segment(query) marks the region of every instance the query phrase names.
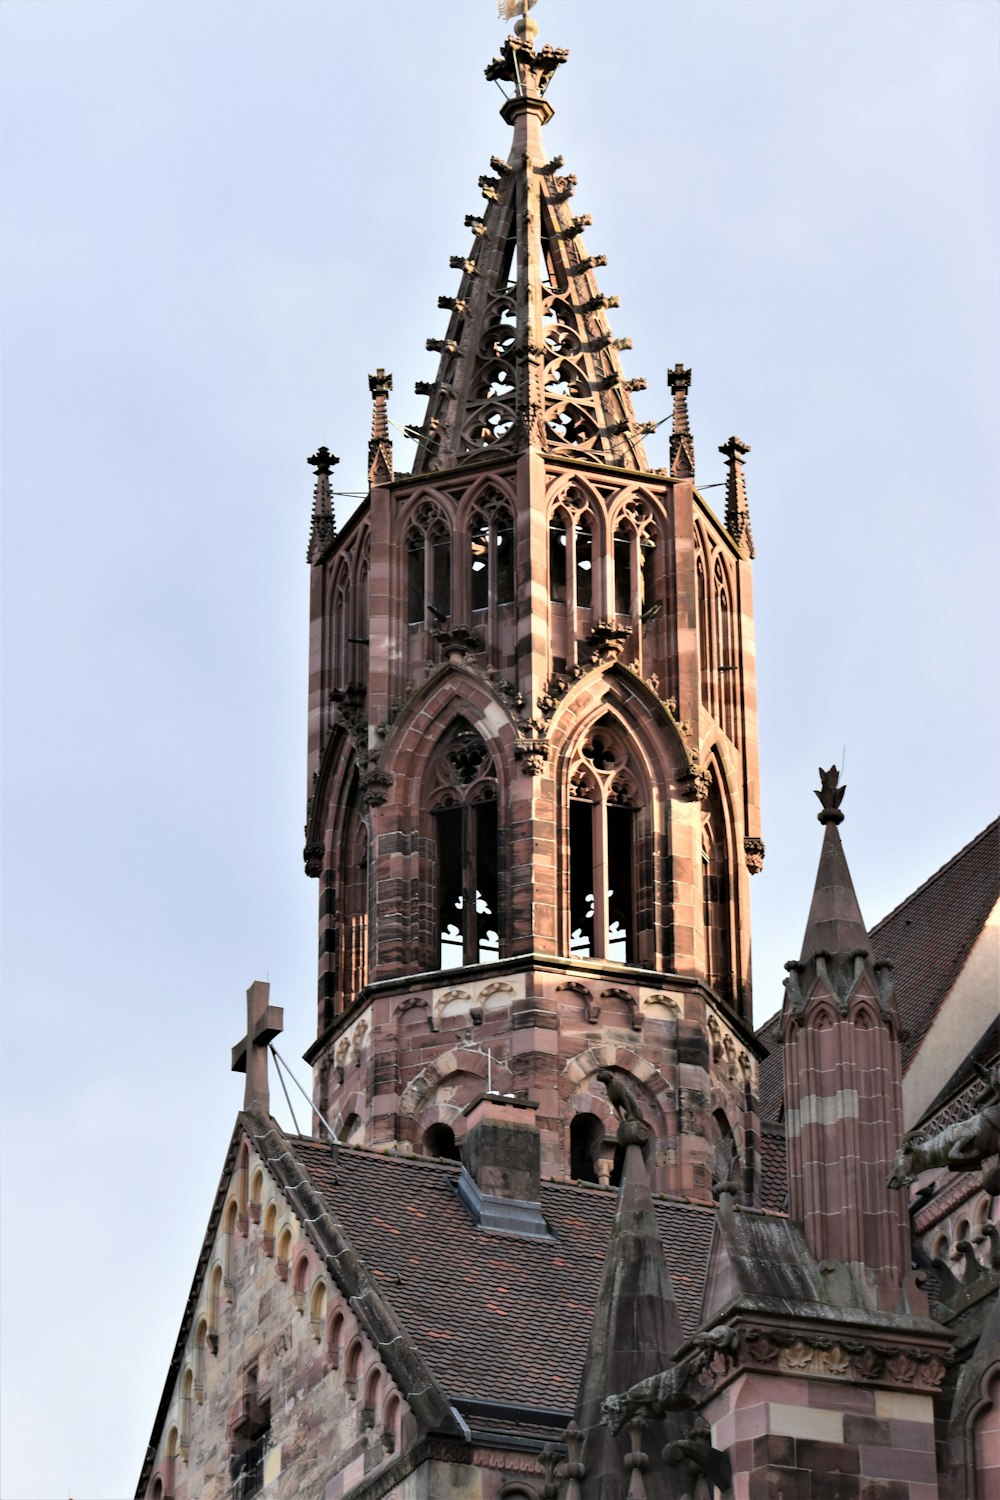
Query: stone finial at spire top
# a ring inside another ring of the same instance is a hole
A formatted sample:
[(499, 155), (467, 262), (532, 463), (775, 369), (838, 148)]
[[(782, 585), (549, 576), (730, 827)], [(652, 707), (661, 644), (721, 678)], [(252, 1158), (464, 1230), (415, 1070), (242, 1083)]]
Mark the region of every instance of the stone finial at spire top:
[(317, 480), (321, 477), (328, 477), (332, 470), (339, 462), (339, 458), (331, 453), (327, 447), (321, 445), (314, 454), (308, 457), (307, 463), (316, 469)]
[(755, 554), (746, 493), (745, 475), (743, 471), (745, 456), (751, 451), (750, 446), (734, 434), (718, 450), (727, 458), (726, 503), (726, 528), (745, 556), (753, 558)]
[(316, 470), (311, 519), (308, 559), (311, 563), (322, 555), (326, 546), (333, 538), (336, 530), (332, 492), (330, 486), (330, 473), (340, 460), (325, 446), (321, 446), (306, 461)]
[(840, 804), (846, 791), (846, 785), (838, 787), (839, 773), (837, 766), (833, 766), (825, 772), (821, 767), (818, 772), (822, 786), (815, 793), (821, 804), (822, 810), (817, 816), (821, 824), (833, 823), (838, 824), (843, 821), (844, 815), (840, 808)]
[(687, 394), (691, 384), (691, 370), (684, 367), (682, 363), (677, 363), (667, 374), (668, 385), (673, 395), (673, 407), (672, 428), (670, 439), (670, 473), (673, 478), (693, 478), (695, 473), (694, 444), (690, 431), (687, 404)]
[(391, 481), (394, 476), (392, 446), (389, 435), (387, 408), (389, 394), (392, 389), (392, 376), (381, 367), (367, 378), (373, 402), (371, 437), (369, 443), (369, 482), (373, 485), (381, 485)]

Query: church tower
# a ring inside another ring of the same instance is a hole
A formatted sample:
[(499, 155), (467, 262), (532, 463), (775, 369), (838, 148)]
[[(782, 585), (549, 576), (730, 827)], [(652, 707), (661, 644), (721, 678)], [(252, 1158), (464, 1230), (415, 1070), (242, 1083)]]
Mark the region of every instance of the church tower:
[(438, 302), (449, 314), (435, 379), (416, 388), (428, 400), (412, 473), (395, 472), (387, 412), (393, 378), (381, 369), (369, 379), (373, 403), (368, 496), (338, 533), (329, 482), (336, 457), (318, 449), (310, 545), (309, 797), (304, 863), (319, 885), (318, 1037), (309, 1051), (317, 1107), (346, 1141), (446, 1157), (460, 1152), (468, 1109), (487, 1090), (532, 1100), (537, 1110), (544, 1176), (617, 1181), (615, 1126), (598, 1071), (627, 1074), (655, 1137), (649, 1159), (653, 1188), (707, 1197), (714, 1179), (753, 1197), (757, 1163), (753, 1078), (760, 1049), (750, 1030), (749, 878), (761, 865), (751, 568), (753, 548), (743, 475), (748, 446), (735, 436), (722, 445), (727, 475), (725, 517), (717, 517), (699, 493), (687, 405), (692, 373), (679, 364), (667, 376), (673, 400), (670, 472), (649, 467), (631, 397), (645, 382), (625, 378), (607, 312), (618, 304), (596, 282), (605, 258), (585, 249), (588, 216), (574, 213), (575, 178), (544, 147), (549, 82), (568, 54), (536, 43), (536, 23), (525, 17), (485, 74), (503, 87), (511, 147), (479, 180), (485, 208), (466, 220), (469, 248), (451, 259), (458, 287)]

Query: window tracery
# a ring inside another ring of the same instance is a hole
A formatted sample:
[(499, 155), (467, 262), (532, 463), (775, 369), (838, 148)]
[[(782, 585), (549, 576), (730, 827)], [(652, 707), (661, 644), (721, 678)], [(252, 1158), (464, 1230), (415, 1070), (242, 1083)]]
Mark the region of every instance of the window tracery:
[(734, 1004), (732, 895), (728, 841), (722, 803), (717, 784), (713, 782), (703, 807), (702, 824), (703, 916), (706, 946), (706, 978), (708, 983), (727, 1004)]
[(619, 962), (632, 962), (636, 955), (634, 814), (640, 803), (640, 783), (624, 737), (609, 716), (603, 719), (585, 737), (569, 778), (570, 886), (570, 952), (579, 957), (607, 958)]
[(469, 521), (470, 574), (470, 603), (473, 613), (488, 610), (492, 604), (499, 606), (514, 602), (514, 534), (513, 517), (509, 504), (496, 490), (488, 489), (478, 499)]
[(418, 507), (408, 527), (406, 543), (407, 565), (407, 623), (411, 625), (426, 625), (428, 612), (438, 621), (449, 618), (451, 613), (451, 533), (447, 521), (435, 504), (427, 502)]
[(441, 743), (431, 763), (429, 804), (435, 819), (439, 960), (442, 968), (485, 962), (500, 955), (497, 790), (496, 768), (485, 742), (466, 720), (458, 720)]
[(549, 528), (549, 594), (553, 602), (565, 602), (572, 611), (595, 608), (596, 542), (597, 530), (588, 497), (573, 485), (566, 492), (553, 512)]

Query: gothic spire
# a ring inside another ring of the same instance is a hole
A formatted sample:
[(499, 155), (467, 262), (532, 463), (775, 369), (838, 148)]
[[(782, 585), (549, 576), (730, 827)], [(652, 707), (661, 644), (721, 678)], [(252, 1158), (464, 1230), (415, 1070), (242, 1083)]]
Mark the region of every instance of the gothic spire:
[(451, 265), (462, 272), (457, 294), (438, 299), (451, 315), (445, 338), (428, 339), (428, 348), (441, 354), (437, 378), (415, 388), (429, 397), (413, 472), (451, 468), (485, 452), (514, 455), (528, 445), (554, 455), (566, 454), (633, 469), (648, 468), (641, 437), (655, 425), (637, 423), (630, 394), (646, 382), (625, 379), (618, 355), (631, 341), (613, 338), (605, 313), (618, 299), (600, 294), (593, 272), (606, 259), (587, 255), (581, 237), (590, 217), (571, 212), (575, 178), (562, 173), (562, 159), (547, 159), (540, 129), (554, 113), (544, 94), (566, 51), (546, 46), (534, 50), (535, 22), (523, 16), (485, 75), (512, 90), (500, 113), (515, 133), (509, 158), (492, 158), (492, 173), (479, 178), (486, 208), (465, 220), (474, 238), (468, 254), (451, 258)]
[(802, 959), (805, 963), (818, 952), (834, 954), (861, 951), (870, 956), (869, 941), (838, 830), (844, 816), (839, 807), (847, 787), (838, 785), (839, 773), (834, 765), (827, 771), (819, 770), (821, 787), (815, 794), (821, 802), (821, 810), (817, 817), (824, 826), (824, 837), (814, 891), (803, 942)]
[(687, 393), (691, 384), (691, 370), (678, 363), (667, 373), (668, 385), (673, 395), (673, 415), (670, 442), (670, 474), (676, 478), (693, 478), (695, 473), (694, 441), (690, 431), (687, 406)]
[(330, 484), (330, 473), (340, 460), (327, 447), (322, 446), (306, 460), (316, 471), (313, 498), (308, 555), (310, 563), (319, 560), (336, 534), (333, 500)]
[(388, 396), (392, 389), (392, 376), (380, 367), (375, 374), (369, 376), (369, 386), (373, 403), (371, 436), (368, 450), (369, 462), (368, 479), (372, 486), (381, 485), (391, 482), (394, 476), (392, 445), (389, 434), (387, 410)]
[[(620, 1116), (618, 1142), (625, 1156), (617, 1211), (608, 1250), (577, 1402), (576, 1420), (584, 1440), (585, 1477), (580, 1492), (584, 1500), (602, 1500), (621, 1493), (622, 1447), (600, 1416), (604, 1399), (668, 1368), (683, 1340), (673, 1289), (656, 1218), (644, 1153), (652, 1132), (640, 1117), (628, 1087), (608, 1070), (597, 1073)], [(674, 1491), (664, 1478), (658, 1452), (650, 1456), (649, 1495), (666, 1496)]]
[(886, 962), (875, 962), (838, 831), (844, 792), (836, 766), (819, 773), (823, 844), (800, 960), (787, 964), (782, 1025), (785, 1112), (790, 1214), (801, 1226), (814, 1259), (862, 1265), (877, 1279), (886, 1306), (891, 1307), (910, 1259), (905, 1203), (886, 1186), (889, 1168), (902, 1133), (901, 1069), (898, 1013)]
[(726, 528), (745, 556), (753, 558), (755, 554), (748, 507), (744, 471), (744, 458), (751, 450), (749, 445), (733, 434), (718, 450), (727, 458), (726, 505)]

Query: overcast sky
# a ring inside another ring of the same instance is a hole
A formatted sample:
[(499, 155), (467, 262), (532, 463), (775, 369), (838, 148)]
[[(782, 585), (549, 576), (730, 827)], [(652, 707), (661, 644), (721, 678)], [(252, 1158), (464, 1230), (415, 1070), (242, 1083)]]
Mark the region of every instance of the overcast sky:
[[(314, 1025), (315, 885), (303, 877), (309, 472), (304, 458), (323, 442), (340, 454), (339, 488), (362, 489), (369, 418), (367, 374), (381, 364), (395, 374), (394, 419), (421, 419), (412, 381), (435, 373), (423, 341), (446, 328), (436, 297), (457, 287), (447, 258), (466, 249), (479, 176), (510, 139), (482, 70), (503, 39), (491, 0), (281, 0), (4, 0), (3, 25), (6, 665), (3, 1500), (111, 1500), (133, 1492), (242, 1089), (228, 1056), (243, 1031), (245, 986), (267, 976), (286, 1017), (283, 1055), (298, 1062)], [(753, 445), (746, 469), (755, 538), (765, 869), (753, 884), (757, 1019), (778, 1008), (783, 961), (798, 952), (819, 851), (815, 768), (846, 756), (845, 841), (865, 915), (873, 924), (996, 814), (997, 6), (984, 0), (703, 0), (699, 3), (541, 0), (541, 39), (573, 51), (552, 87), (547, 143), (579, 178), (574, 208), (594, 215), (586, 248), (609, 255), (601, 289), (622, 299), (612, 327), (635, 341), (625, 371), (649, 378), (639, 418), (667, 414), (666, 368), (681, 359), (695, 371), (690, 403), (703, 483), (723, 478), (718, 446), (733, 431)], [(649, 445), (651, 463), (667, 463), (666, 427)]]

